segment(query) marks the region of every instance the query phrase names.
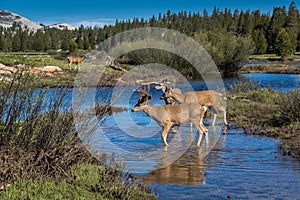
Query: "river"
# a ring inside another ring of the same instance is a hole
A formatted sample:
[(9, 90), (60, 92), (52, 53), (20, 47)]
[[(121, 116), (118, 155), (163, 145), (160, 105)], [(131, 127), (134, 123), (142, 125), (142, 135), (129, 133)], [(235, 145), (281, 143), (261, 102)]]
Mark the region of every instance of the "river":
[[(115, 158), (125, 158), (125, 170), (130, 172), (149, 184), (153, 192), (161, 199), (281, 199), (300, 199), (300, 161), (287, 156), (282, 156), (278, 148), (278, 140), (259, 136), (245, 135), (241, 129), (231, 129), (222, 134), (223, 128), (220, 124), (216, 129), (209, 127), (210, 121), (205, 122), (209, 130), (209, 144), (203, 141), (199, 149), (194, 142), (198, 136), (195, 129), (190, 133), (188, 124), (184, 126), (177, 132), (170, 132), (167, 139), (172, 143), (168, 148), (163, 147), (160, 135), (160, 128), (144, 112), (133, 113), (129, 110), (137, 103), (138, 96), (131, 93), (133, 87), (128, 87), (128, 94), (129, 104), (122, 105), (121, 101), (116, 105), (127, 107), (128, 111), (119, 113), (107, 118), (89, 141), (96, 150), (110, 154), (114, 152)], [(224, 84), (227, 89), (233, 83), (253, 81), (260, 84), (262, 88), (270, 87), (280, 92), (288, 92), (300, 88), (300, 79), (297, 75), (267, 74), (245, 74), (238, 77), (224, 80)], [(158, 105), (164, 104), (159, 98), (160, 93), (153, 90), (151, 104)], [(200, 90), (206, 85), (202, 82), (192, 80), (192, 87), (196, 90)], [(184, 84), (177, 86), (185, 89)]]

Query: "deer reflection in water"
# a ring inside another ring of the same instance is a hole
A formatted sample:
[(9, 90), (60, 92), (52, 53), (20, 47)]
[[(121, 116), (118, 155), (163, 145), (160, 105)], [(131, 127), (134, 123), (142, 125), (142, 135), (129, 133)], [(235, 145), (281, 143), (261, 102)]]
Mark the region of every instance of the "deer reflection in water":
[[(206, 158), (207, 152), (211, 150), (210, 144), (215, 144), (213, 148), (220, 149), (224, 143), (226, 138), (226, 134), (222, 135), (220, 140), (216, 127), (213, 127), (213, 129), (209, 144), (207, 143), (200, 148), (193, 144), (194, 136), (191, 132), (190, 137), (190, 147), (181, 157), (171, 164), (167, 165), (170, 157), (171, 151), (170, 152), (167, 145), (162, 152), (162, 159), (160, 164), (156, 170), (152, 171), (147, 175), (142, 177), (145, 183), (149, 184), (153, 183), (166, 184), (195, 185), (205, 185), (206, 181), (206, 173), (203, 171), (214, 164), (209, 162), (216, 160), (214, 159), (207, 162)], [(223, 130), (223, 133), (226, 132), (226, 125)], [(218, 155), (213, 155), (214, 158)], [(167, 166), (161, 168), (160, 166)], [(218, 151), (213, 152), (217, 153)]]

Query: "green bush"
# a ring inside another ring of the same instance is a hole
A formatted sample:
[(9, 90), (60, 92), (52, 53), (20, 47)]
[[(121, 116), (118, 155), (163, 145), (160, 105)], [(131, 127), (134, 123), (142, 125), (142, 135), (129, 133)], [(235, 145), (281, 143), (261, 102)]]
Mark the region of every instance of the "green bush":
[(279, 109), (278, 107), (279, 114), (273, 118), (273, 125), (277, 127), (279, 126), (288, 125), (292, 123), (295, 123), (300, 122), (300, 91), (294, 91), (280, 96), (277, 100), (277, 104), (279, 104)]

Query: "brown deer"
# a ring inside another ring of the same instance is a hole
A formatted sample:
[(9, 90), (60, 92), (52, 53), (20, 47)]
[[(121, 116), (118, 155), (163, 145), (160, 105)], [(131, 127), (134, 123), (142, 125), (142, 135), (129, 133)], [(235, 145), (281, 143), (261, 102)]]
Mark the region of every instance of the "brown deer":
[(213, 90), (208, 90), (196, 92), (187, 92), (182, 94), (177, 91), (173, 89), (169, 89), (164, 93), (162, 98), (168, 98), (172, 97), (174, 99), (179, 103), (183, 103), (187, 104), (192, 103), (196, 103), (196, 101), (199, 105), (203, 105), (207, 107), (212, 111), (214, 115), (212, 125), (213, 127), (215, 124), (216, 119), (217, 115), (217, 111), (215, 109), (222, 111), (223, 111), (224, 117), (224, 122), (226, 126), (228, 124), (226, 118), (226, 109), (225, 107), (221, 105), (221, 100), (223, 96), (219, 93)]
[(203, 116), (206, 111), (207, 107), (197, 104), (199, 103), (187, 104), (168, 105), (160, 106), (152, 106), (149, 102), (151, 98), (148, 93), (142, 90), (137, 90), (133, 91), (140, 93), (140, 97), (137, 103), (132, 110), (132, 112), (136, 112), (143, 111), (150, 117), (157, 122), (159, 126), (164, 127), (162, 132), (161, 137), (165, 145), (168, 146), (167, 140), (166, 140), (169, 129), (174, 126), (179, 126), (186, 123), (191, 122), (195, 126), (198, 131), (199, 135), (197, 146), (200, 146), (203, 132), (207, 136), (208, 130), (203, 124)]
[(68, 64), (71, 71), (72, 62), (73, 63), (77, 64), (77, 67), (76, 66), (75, 69), (76, 71), (76, 68), (78, 68), (78, 71), (80, 67), (80, 63), (86, 58), (86, 55), (76, 56), (72, 55), (67, 57), (68, 61), (69, 64)]

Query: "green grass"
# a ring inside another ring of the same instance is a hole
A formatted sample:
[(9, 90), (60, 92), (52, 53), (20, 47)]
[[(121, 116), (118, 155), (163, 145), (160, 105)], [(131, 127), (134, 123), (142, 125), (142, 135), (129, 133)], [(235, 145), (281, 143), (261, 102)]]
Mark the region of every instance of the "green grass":
[[(287, 93), (280, 93), (276, 92), (271, 89), (261, 89), (257, 86), (250, 83), (246, 83), (232, 87), (231, 92), (227, 95), (228, 99), (227, 106), (228, 119), (231, 125), (242, 128), (244, 129), (246, 133), (266, 136), (270, 137), (279, 138), (282, 140), (282, 145), (284, 150), (293, 152), (293, 155), (300, 158), (300, 148), (299, 144), (300, 140), (300, 91), (295, 91)], [(289, 150), (285, 149), (286, 146), (292, 147)]]
[[(249, 59), (260, 60), (281, 60), (281, 56), (279, 56), (275, 54), (262, 54), (260, 55), (251, 55), (248, 57)], [(300, 59), (300, 52), (295, 52), (294, 55), (293, 55), (288, 59)]]
[(156, 199), (156, 197), (145, 191), (137, 187), (130, 186), (119, 179), (112, 178), (107, 171), (114, 173), (102, 166), (88, 165), (82, 165), (74, 170), (68, 180), (66, 179), (59, 181), (54, 181), (32, 182), (21, 181), (10, 186), (2, 192), (0, 192), (0, 199), (14, 200), (33, 199), (39, 200), (42, 199), (109, 199)]
[(67, 59), (56, 59), (52, 57), (49, 57), (45, 55), (37, 55), (32, 57), (25, 55), (18, 54), (0, 53), (0, 63), (10, 66), (21, 64), (23, 64), (27, 66), (34, 67), (54, 66), (57, 66), (65, 70), (66, 69), (68, 69), (68, 66)]

